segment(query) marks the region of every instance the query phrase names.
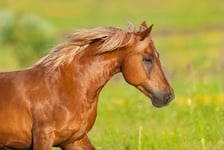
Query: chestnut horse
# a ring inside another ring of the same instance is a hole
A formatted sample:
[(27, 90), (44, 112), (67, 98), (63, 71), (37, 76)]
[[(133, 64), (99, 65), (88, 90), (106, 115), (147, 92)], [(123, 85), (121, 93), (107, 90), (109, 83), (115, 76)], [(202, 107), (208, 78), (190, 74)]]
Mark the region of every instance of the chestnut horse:
[(96, 119), (98, 98), (100, 91), (110, 78), (116, 73), (121, 72), (128, 83), (134, 86), (151, 99), (153, 106), (160, 107), (167, 105), (174, 97), (174, 93), (163, 73), (159, 59), (159, 55), (150, 36), (152, 25), (148, 27), (144, 21), (138, 30), (132, 25), (127, 29), (122, 29), (114, 27), (101, 27), (90, 29), (79, 30), (73, 33), (68, 37), (68, 41), (53, 48), (51, 52), (31, 67), (24, 70), (12, 72), (0, 73), (0, 149), (20, 149), (49, 150), (54, 146), (60, 147), (64, 150), (93, 150), (95, 149), (88, 138), (87, 133), (92, 127)]

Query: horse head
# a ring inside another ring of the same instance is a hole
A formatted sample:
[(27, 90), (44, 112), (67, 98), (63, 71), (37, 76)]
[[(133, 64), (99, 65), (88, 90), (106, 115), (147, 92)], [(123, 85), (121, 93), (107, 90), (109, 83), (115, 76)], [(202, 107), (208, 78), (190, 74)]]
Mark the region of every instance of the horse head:
[(142, 92), (148, 97), (152, 100), (152, 104), (157, 107), (161, 107), (169, 104), (169, 103), (174, 97), (174, 92), (167, 80), (162, 69), (159, 57), (159, 54), (156, 49), (152, 40), (151, 39), (150, 35), (153, 25), (148, 27), (144, 21), (140, 26), (140, 30), (137, 32), (133, 32), (132, 38), (133, 38), (128, 48), (128, 53), (126, 54), (121, 67), (121, 71), (125, 79), (129, 84), (133, 85)]

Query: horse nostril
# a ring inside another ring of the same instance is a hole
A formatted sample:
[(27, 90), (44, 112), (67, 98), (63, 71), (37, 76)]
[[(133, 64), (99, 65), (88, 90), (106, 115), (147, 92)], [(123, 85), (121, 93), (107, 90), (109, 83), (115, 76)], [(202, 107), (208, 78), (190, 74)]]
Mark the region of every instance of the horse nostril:
[(170, 92), (166, 94), (165, 93), (164, 100), (167, 102), (171, 101), (174, 97), (173, 93)]

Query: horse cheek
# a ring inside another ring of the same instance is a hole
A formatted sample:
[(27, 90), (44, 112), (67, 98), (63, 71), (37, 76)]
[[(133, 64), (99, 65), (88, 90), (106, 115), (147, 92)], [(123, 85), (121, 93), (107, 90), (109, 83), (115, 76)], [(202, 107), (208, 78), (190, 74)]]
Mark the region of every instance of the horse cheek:
[(143, 69), (141, 63), (138, 62), (141, 62), (137, 59), (139, 58), (133, 58), (135, 59), (130, 59), (126, 60), (126, 61), (123, 67), (122, 72), (125, 79), (129, 84), (136, 86), (141, 84), (146, 77), (145, 76), (144, 70)]

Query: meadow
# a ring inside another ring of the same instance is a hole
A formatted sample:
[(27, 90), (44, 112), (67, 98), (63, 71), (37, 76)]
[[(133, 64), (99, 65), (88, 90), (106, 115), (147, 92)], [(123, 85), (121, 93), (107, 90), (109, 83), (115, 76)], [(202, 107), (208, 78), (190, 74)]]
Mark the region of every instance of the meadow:
[[(20, 2), (16, 2), (12, 0), (1, 0), (0, 6), (0, 71), (8, 71), (21, 69), (30, 65), (48, 52), (51, 47), (57, 43), (62, 41), (65, 34), (77, 28), (85, 28), (108, 25), (126, 28), (128, 21), (132, 22), (137, 25), (145, 19), (149, 24), (154, 23), (154, 28), (152, 34), (153, 40), (160, 54), (160, 57), (165, 73), (174, 89), (176, 97), (172, 103), (168, 106), (160, 109), (153, 107), (149, 99), (136, 89), (125, 82), (121, 74), (116, 75), (104, 88), (99, 99), (97, 120), (93, 128), (89, 133), (89, 137), (98, 150), (212, 150), (220, 150), (224, 149), (224, 61), (224, 23), (223, 19), (224, 9), (224, 2), (217, 0), (212, 1), (206, 0), (190, 0), (185, 2), (176, 0), (162, 1), (156, 0), (148, 1), (144, 0), (140, 1), (134, 0), (130, 1), (126, 0), (121, 1), (117, 0), (112, 1), (100, 0), (99, 1), (89, 0), (78, 1), (72, 0), (50, 0), (46, 1), (36, 0), (20, 0)], [(15, 28), (6, 32), (1, 32), (2, 23), (1, 12), (15, 16), (14, 22)], [(31, 26), (32, 28), (22, 28), (24, 20), (29, 17), (34, 18), (34, 24), (39, 26)], [(38, 30), (38, 34), (33, 31)], [(1, 43), (1, 37), (4, 39)]]

